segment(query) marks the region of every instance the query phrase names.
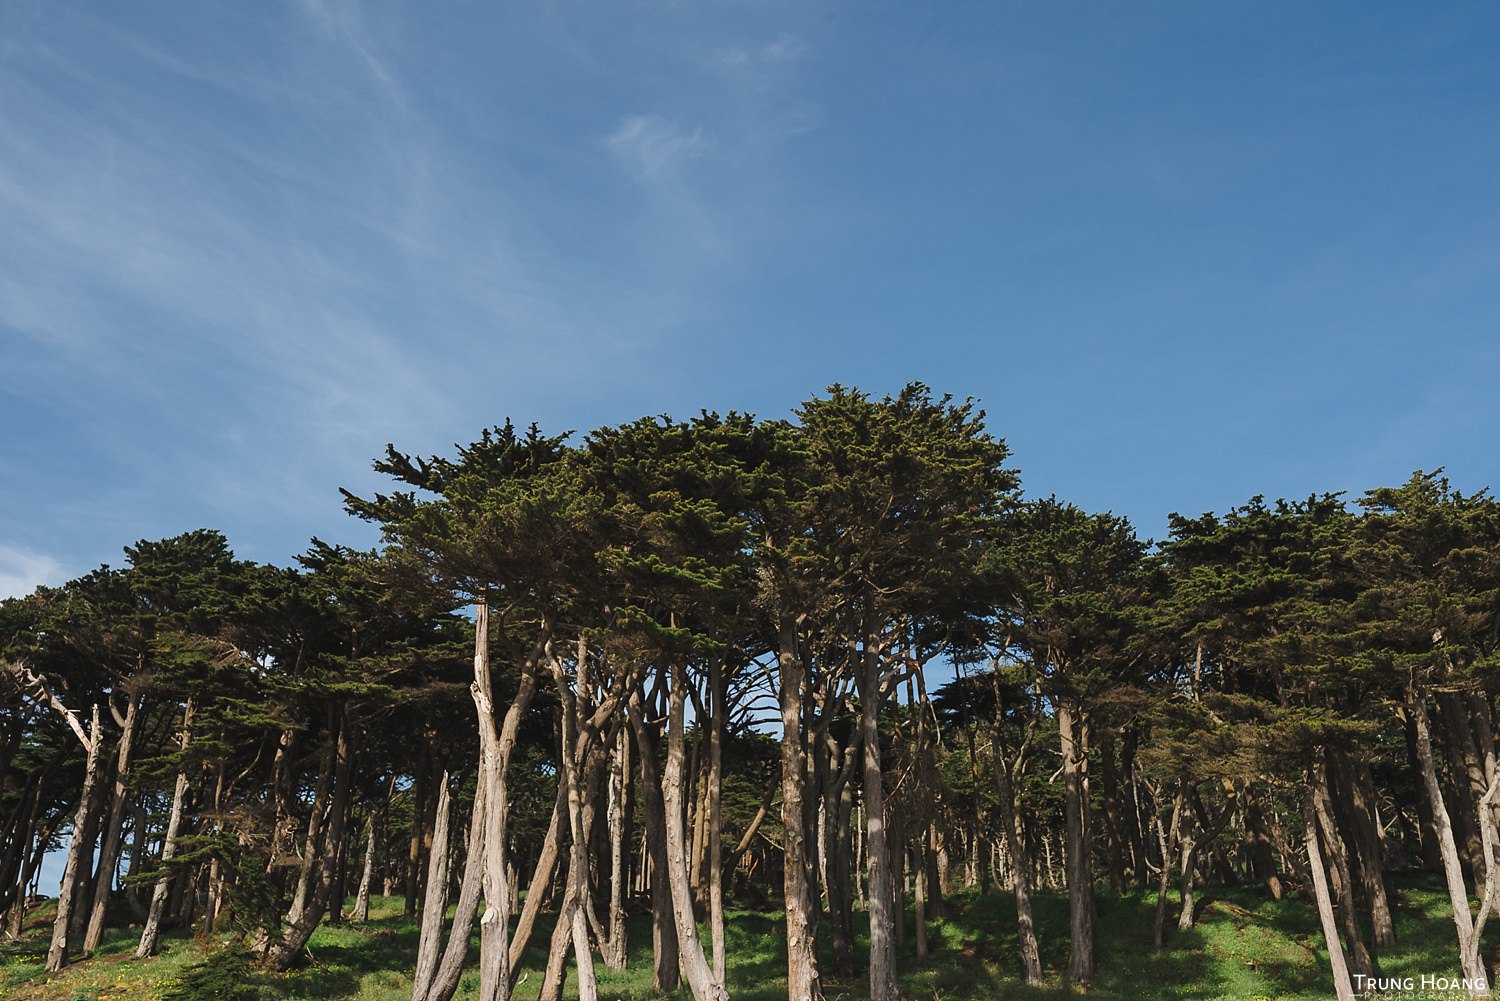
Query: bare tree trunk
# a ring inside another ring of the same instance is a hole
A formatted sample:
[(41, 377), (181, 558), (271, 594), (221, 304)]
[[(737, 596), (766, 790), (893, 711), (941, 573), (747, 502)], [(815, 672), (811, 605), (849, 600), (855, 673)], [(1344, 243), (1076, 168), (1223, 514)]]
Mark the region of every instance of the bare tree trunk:
[(109, 898), (113, 889), (115, 869), (119, 854), (124, 814), (127, 803), (127, 787), (133, 744), (138, 716), (137, 699), (131, 695), (123, 719), (116, 717), (121, 726), (121, 735), (118, 742), (115, 775), (94, 887), (94, 893), (82, 949), (83, 955), (91, 955), (98, 947), (102, 936)]
[[(171, 809), (165, 834), (161, 858), (163, 872), (154, 885), (148, 914), (136, 952), (137, 957), (144, 958), (154, 954), (157, 947), (160, 925), (173, 876), (167, 866), (175, 856), (184, 802), (189, 783), (184, 764), (177, 772)], [(188, 698), (184, 711), (180, 749), (185, 752), (189, 742), (190, 726), (194, 710), (193, 701)]]
[(644, 836), (648, 855), (652, 908), (653, 948), (653, 990), (664, 994), (677, 988), (680, 976), (676, 930), (672, 899), (667, 883), (666, 836), (666, 817), (657, 757), (657, 743), (647, 728), (639, 692), (634, 692), (627, 703), (628, 715), (640, 754), (644, 815)]
[(1253, 879), (1262, 884), (1273, 899), (1281, 900), (1284, 890), (1274, 862), (1271, 843), (1258, 790), (1253, 782), (1244, 782), (1241, 787), (1240, 797), (1244, 805), (1245, 849)]
[[(327, 813), (320, 851), (315, 855), (319, 878), (316, 888), (295, 901), (286, 928), (267, 954), (268, 964), (275, 970), (287, 970), (299, 961), (314, 931), (328, 909), (336, 883), (338, 857), (343, 842), (351, 794), (353, 758), (344, 711), (340, 708), (334, 721), (336, 732), (333, 742), (333, 790), (328, 799)], [(315, 841), (310, 837), (307, 845), (310, 852)], [(318, 819), (319, 810), (313, 816)]]
[(1355, 995), (1337, 928), (1316, 830), (1313, 792), (1309, 788), (1305, 810), (1306, 817), (1304, 837), (1320, 923), (1331, 964), (1337, 1001), (1354, 1001)]
[(522, 957), (533, 933), (537, 916), (540, 912), (554, 873), (558, 857), (562, 826), (567, 816), (567, 791), (565, 785), (559, 782), (552, 816), (521, 910), (511, 942), (509, 954), (513, 983)]
[(865, 646), (857, 680), (860, 703), (860, 727), (863, 767), (863, 790), (866, 809), (866, 833), (865, 846), (868, 862), (867, 907), (870, 931), (870, 1001), (897, 1001), (900, 995), (895, 954), (897, 909), (893, 891), (892, 854), (887, 838), (887, 823), (879, 728), (879, 711), (882, 699), (880, 650), (872, 641), (873, 629), (868, 623), (865, 630)]
[(46, 964), (47, 972), (58, 972), (67, 962), (68, 938), (82, 858), (86, 848), (82, 832), (87, 828), (90, 809), (96, 786), (102, 777), (102, 735), (99, 705), (95, 704), (92, 711), (91, 724), (88, 737), (84, 737), (81, 728), (75, 730), (86, 748), (86, 757), (84, 783), (73, 826), (73, 835), (69, 848), (59, 892), (58, 904)]
[(916, 954), (918, 959), (925, 959), (928, 955), (928, 945), (926, 924), (927, 868), (923, 859), (924, 845), (920, 841), (912, 845), (913, 864), (912, 868), (915, 874), (914, 919), (916, 938)]
[(478, 785), (472, 805), (465, 867), (447, 943), (436, 969), (427, 987), (425, 999), (413, 992), (413, 1001), (449, 1001), (457, 989), (469, 947), (469, 941), (481, 894), (485, 856), (483, 851), (484, 819), (486, 815), (485, 792), (482, 785)]
[(1339, 838), (1328, 793), (1326, 765), (1321, 758), (1312, 765), (1312, 801), (1318, 825), (1323, 832), (1334, 877), (1334, 888), (1337, 898), (1336, 915), (1343, 930), (1346, 943), (1346, 956), (1351, 975), (1361, 982), (1375, 974), (1374, 960), (1363, 940), (1354, 899), (1352, 878)]
[[(585, 896), (589, 893), (587, 826), (585, 822), (584, 785), (579, 779), (578, 767), (588, 764), (588, 753), (579, 732), (578, 696), (571, 688), (561, 659), (552, 653), (549, 643), (548, 654), (561, 705), (561, 778), (566, 792), (570, 839), (569, 892), (572, 902), (571, 910), (560, 916), (557, 923), (570, 926), (581, 1001), (597, 1001), (597, 990), (592, 951), (589, 946), (584, 914)], [(577, 664), (580, 686), (586, 663), (586, 653), (581, 639)]]
[(1070, 955), (1067, 971), (1067, 978), (1074, 983), (1087, 983), (1093, 976), (1093, 937), (1094, 895), (1085, 775), (1086, 761), (1082, 747), (1083, 727), (1075, 708), (1067, 699), (1059, 700), (1056, 710), (1061, 742), (1062, 765), (1065, 787), (1066, 865), (1070, 920)]
[(374, 873), (377, 842), (377, 832), (389, 806), (390, 798), (394, 791), (396, 776), (392, 776), (385, 801), (379, 808), (371, 807), (367, 817), (367, 833), (360, 880), (357, 889), (353, 920), (360, 923), (368, 922), (369, 918), (371, 892)]
[(997, 717), (992, 734), (993, 764), (1003, 831), (1003, 841), (1011, 862), (1011, 883), (1016, 906), (1018, 935), (1024, 983), (1031, 987), (1040, 984), (1042, 975), (1037, 938), (1029, 893), (1031, 863), (1019, 823), (1014, 785), (1011, 780), (1010, 767), (1001, 737), (1000, 723)]
[[(1184, 809), (1180, 815), (1179, 847), (1180, 855), (1179, 886), (1181, 907), (1178, 924), (1178, 931), (1185, 931), (1194, 927), (1195, 919), (1194, 881), (1197, 862), (1196, 856), (1198, 845), (1197, 837), (1198, 823), (1193, 809)], [(1187, 797), (1193, 796), (1191, 789), (1184, 779), (1183, 786)]]
[(489, 666), (487, 600), (482, 596), (476, 602), (474, 676), (471, 686), (479, 726), (481, 753), (479, 781), (485, 790), (484, 834), (481, 840), (483, 861), (482, 890), (485, 908), (480, 920), (480, 989), (477, 1001), (508, 1001), (511, 988), (509, 957), (509, 892), (505, 842), (508, 810), (506, 774), (522, 716), (535, 690), (537, 659), (550, 639), (550, 623), (544, 623), (541, 639), (523, 663), (518, 690), (497, 732)]
[(1169, 826), (1163, 827), (1158, 812), (1154, 819), (1161, 856), (1157, 900), (1154, 920), (1153, 943), (1156, 950), (1164, 946), (1164, 932), (1167, 907), (1167, 894), (1170, 878), (1173, 847), (1178, 841), (1186, 794), (1186, 779), (1179, 779)]
[[(726, 950), (723, 887), (722, 802), (722, 741), (726, 709), (722, 659), (713, 657), (709, 667), (709, 760), (708, 783), (709, 800), (708, 853), (709, 909), (713, 979), (722, 989), (726, 984)], [(623, 943), (623, 911), (621, 911), (620, 938)]]
[(685, 670), (679, 660), (672, 667), (672, 683), (669, 693), (668, 748), (662, 791), (666, 814), (667, 877), (672, 896), (678, 943), (679, 961), (695, 1001), (727, 1001), (729, 995), (710, 967), (697, 931), (689, 876), (683, 799), (685, 788), (684, 761), (684, 715), (687, 679)]
[(1423, 781), (1430, 804), (1457, 934), (1463, 978), (1470, 983), (1470, 997), (1488, 996), (1488, 989), (1479, 994), (1472, 985), (1487, 984), (1486, 971), (1480, 958), (1473, 917), (1470, 910), (1468, 890), (1463, 875), (1451, 824), (1438, 781), (1432, 755), (1430, 727), (1424, 695), (1412, 684), (1407, 693), (1407, 710), (1413, 723), (1415, 743)]
[[(802, 691), (805, 669), (798, 650), (797, 625), (788, 613), (783, 615), (779, 638), (779, 675), (778, 697), (783, 729), (781, 764), (783, 838), (783, 880), (788, 952), (788, 997), (800, 1001), (821, 1001), (822, 995), (814, 937), (815, 922), (808, 866), (806, 816), (803, 799), (805, 776)], [(877, 968), (875, 934), (876, 914), (872, 908), (872, 969)], [(873, 1001), (894, 1001), (894, 997), (872, 995)]]
[[(433, 837), (429, 855), (425, 897), (422, 907), (417, 956), (413, 977), (412, 1001), (426, 1001), (439, 963), (448, 885), (450, 808), (450, 775), (445, 769), (440, 776)], [(368, 877), (373, 847), (373, 817), (366, 855), (366, 878), (362, 879), (366, 916), (368, 916)]]

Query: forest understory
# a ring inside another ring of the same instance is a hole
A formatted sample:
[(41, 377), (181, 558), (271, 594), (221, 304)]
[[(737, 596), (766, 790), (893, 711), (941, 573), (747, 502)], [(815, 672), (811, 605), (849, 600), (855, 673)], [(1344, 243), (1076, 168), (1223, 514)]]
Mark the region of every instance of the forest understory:
[[(1011, 997), (1023, 1001), (1084, 997), (1120, 1001), (1156, 998), (1186, 1001), (1323, 1001), (1335, 992), (1315, 914), (1306, 900), (1275, 901), (1247, 888), (1215, 889), (1199, 900), (1199, 924), (1190, 931), (1171, 930), (1162, 950), (1153, 949), (1150, 925), (1156, 897), (1146, 892), (1099, 895), (1099, 962), (1096, 980), (1085, 989), (1068, 986), (1060, 975), (1067, 962), (1067, 903), (1065, 894), (1042, 890), (1034, 897), (1046, 980), (1036, 987), (1025, 986), (1016, 973), (1015, 908), (1002, 888), (985, 895), (968, 888), (951, 896), (949, 913), (930, 925), (930, 956), (918, 961), (912, 941), (901, 950), (901, 989), (915, 1001), (989, 1001)], [(46, 903), (33, 912), (22, 940), (0, 944), (0, 991), (16, 1001), (266, 1001), (273, 999), (334, 999), (338, 1001), (405, 1001), (410, 998), (419, 925), (403, 915), (401, 899), (374, 897), (368, 923), (323, 926), (312, 936), (307, 964), (283, 975), (256, 969), (234, 948), (232, 936), (204, 938), (168, 931), (158, 956), (143, 960), (133, 956), (140, 927), (111, 926), (95, 959), (46, 975), (44, 960), (52, 910)], [(1397, 880), (1395, 922), (1402, 945), (1381, 957), (1383, 978), (1459, 977), (1444, 889), (1430, 878)], [(732, 911), (727, 914), (729, 991), (748, 1001), (777, 1001), (786, 997), (784, 917), (773, 912)], [(651, 988), (650, 917), (636, 914), (628, 920), (632, 946), (626, 971), (599, 971), (600, 997), (625, 1001), (691, 998), (686, 988), (663, 994)], [(538, 946), (527, 951), (515, 999), (532, 1001), (539, 996), (546, 951)], [(861, 1001), (869, 996), (867, 980), (824, 983), (831, 1001)], [(1401, 996), (1419, 999), (1460, 997), (1462, 992), (1419, 989)], [(474, 997), (479, 985), (473, 972), (460, 981), (457, 997)], [(539, 924), (544, 942), (556, 914), (545, 914)], [(576, 982), (570, 974), (562, 997), (578, 998)], [(867, 939), (861, 930), (857, 957), (863, 969)], [(477, 959), (478, 936), (473, 938), (471, 959)]]

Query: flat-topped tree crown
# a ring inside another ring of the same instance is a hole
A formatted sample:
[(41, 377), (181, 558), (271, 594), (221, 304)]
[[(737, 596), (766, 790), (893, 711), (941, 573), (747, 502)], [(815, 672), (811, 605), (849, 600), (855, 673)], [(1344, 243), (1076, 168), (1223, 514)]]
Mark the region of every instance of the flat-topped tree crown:
[(477, 442), (458, 448), (457, 458), (414, 459), (388, 446), (387, 455), (375, 468), (431, 496), (408, 491), (362, 499), (343, 489), (346, 507), (355, 516), (378, 524), (399, 555), (439, 584), (463, 595), (480, 596), (499, 589), (511, 602), (551, 603), (578, 579), (578, 560), (591, 561), (593, 527), (599, 507), (583, 488), (576, 463), (566, 461), (575, 451), (564, 444), (570, 433), (546, 437), (533, 424), (523, 436), (508, 422), (485, 431)]

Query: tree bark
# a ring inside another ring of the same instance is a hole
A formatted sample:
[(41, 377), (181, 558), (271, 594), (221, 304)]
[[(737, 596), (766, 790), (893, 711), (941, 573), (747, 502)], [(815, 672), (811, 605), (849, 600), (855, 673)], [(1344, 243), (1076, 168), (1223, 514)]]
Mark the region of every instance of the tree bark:
[[(803, 688), (805, 668), (798, 649), (797, 625), (789, 615), (784, 615), (779, 632), (779, 676), (778, 699), (783, 729), (781, 764), (783, 840), (783, 884), (788, 954), (788, 997), (800, 1001), (822, 1001), (822, 993), (814, 937), (815, 923), (807, 847), (806, 813), (803, 798), (805, 783), (805, 754), (803, 746)], [(876, 971), (882, 962), (877, 957), (877, 913), (872, 907), (872, 1001), (894, 1001), (894, 995), (874, 995)]]
[[(169, 890), (173, 877), (168, 867), (175, 855), (184, 802), (189, 783), (185, 764), (180, 766), (176, 776), (173, 798), (161, 856), (162, 874), (154, 884), (148, 914), (136, 952), (137, 957), (144, 958), (154, 954), (157, 948), (160, 925)], [(192, 699), (188, 699), (184, 711), (180, 750), (185, 753), (190, 739), (190, 729), (194, 708)]]
[[(444, 769), (439, 780), (434, 830), (429, 855), (425, 897), (422, 907), (417, 956), (413, 976), (412, 1001), (426, 1001), (439, 963), (448, 885), (449, 849), (449, 831), (451, 806), (449, 773)], [(369, 869), (369, 860), (373, 847), (373, 823), (367, 852), (366, 875)], [(361, 879), (366, 893), (366, 917), (367, 913), (367, 880)]]
[(118, 742), (114, 782), (97, 867), (92, 904), (82, 949), (83, 955), (90, 955), (97, 949), (102, 937), (109, 899), (113, 889), (115, 868), (119, 856), (125, 810), (127, 803), (127, 788), (132, 751), (138, 717), (138, 699), (131, 695), (123, 719), (117, 718), (121, 726), (121, 734)]
[(1304, 839), (1320, 923), (1330, 960), (1335, 988), (1338, 1001), (1353, 1001), (1356, 997), (1340, 941), (1319, 844), (1315, 821), (1314, 794), (1310, 787), (1307, 795)]
[(497, 732), (489, 666), (487, 601), (482, 595), (475, 605), (475, 642), (474, 677), (471, 686), (480, 733), (481, 761), (479, 781), (485, 790), (484, 834), (481, 840), (483, 864), (481, 884), (485, 909), (480, 919), (480, 986), (478, 1001), (508, 1001), (512, 980), (509, 962), (509, 892), (505, 841), (508, 816), (507, 771), (522, 716), (535, 690), (537, 660), (550, 640), (550, 622), (543, 622), (541, 638), (523, 662), (517, 691)]
[(1011, 778), (1011, 763), (1005, 750), (999, 716), (1000, 707), (997, 699), (997, 717), (992, 728), (993, 766), (1002, 825), (1003, 842), (1011, 863), (1011, 886), (1016, 905), (1019, 948), (1022, 967), (1023, 982), (1030, 987), (1040, 984), (1042, 975), (1037, 938), (1029, 893), (1031, 863), (1021, 827), (1014, 783)]
[(1074, 705), (1067, 699), (1061, 699), (1057, 705), (1065, 794), (1066, 853), (1065, 858), (1070, 920), (1070, 954), (1066, 976), (1072, 982), (1082, 984), (1092, 979), (1094, 967), (1093, 949), (1094, 894), (1086, 782), (1086, 762), (1083, 749), (1083, 724)]
[[(47, 972), (58, 972), (67, 962), (68, 938), (82, 858), (86, 848), (82, 834), (88, 826), (88, 819), (96, 785), (102, 777), (102, 735), (99, 705), (95, 704), (92, 711), (91, 725), (86, 738), (80, 728), (74, 727), (86, 750), (86, 758), (84, 782), (73, 826), (73, 833), (66, 859), (46, 964)], [(72, 717), (71, 722), (76, 723), (76, 717)]]
[[(471, 809), (467, 855), (458, 899), (443, 954), (427, 988), (425, 1001), (448, 1001), (457, 990), (468, 951), (471, 932), (481, 896), (485, 856), (483, 851), (484, 821), (486, 814), (485, 792), (482, 785), (478, 785)], [(413, 1001), (424, 1001), (413, 992)]]
[(669, 692), (668, 748), (662, 792), (666, 814), (667, 877), (672, 897), (678, 944), (679, 961), (695, 1001), (727, 1001), (728, 994), (723, 983), (718, 980), (706, 957), (697, 930), (688, 868), (689, 864), (685, 832), (684, 717), (687, 679), (684, 667), (679, 660), (672, 667), (672, 683)]
[(652, 912), (653, 948), (653, 990), (665, 994), (677, 988), (680, 976), (675, 920), (671, 894), (667, 884), (666, 833), (666, 817), (657, 757), (657, 742), (646, 725), (640, 692), (634, 692), (627, 705), (629, 719), (639, 752), (644, 803), (644, 837), (648, 854)]
[(1335, 877), (1334, 886), (1337, 898), (1336, 915), (1343, 930), (1346, 943), (1346, 956), (1351, 975), (1362, 982), (1375, 974), (1374, 960), (1362, 937), (1353, 892), (1353, 881), (1341, 844), (1329, 796), (1326, 766), (1321, 759), (1314, 762), (1311, 774), (1314, 812), (1321, 830)]
[[(1407, 694), (1407, 711), (1412, 721), (1417, 755), (1427, 796), (1432, 809), (1433, 820), (1458, 941), (1463, 978), (1472, 984), (1487, 983), (1487, 973), (1479, 957), (1467, 886), (1465, 882), (1449, 816), (1437, 777), (1432, 752), (1430, 726), (1424, 695), (1415, 685), (1410, 685)], [(1488, 991), (1480, 995), (1470, 988), (1471, 997), (1488, 996)]]

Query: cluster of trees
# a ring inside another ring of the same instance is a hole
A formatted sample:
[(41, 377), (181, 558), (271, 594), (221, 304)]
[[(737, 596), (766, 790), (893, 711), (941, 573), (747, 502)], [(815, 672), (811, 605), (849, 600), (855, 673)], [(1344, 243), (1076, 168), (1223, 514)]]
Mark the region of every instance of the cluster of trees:
[(127, 565), (0, 604), (0, 904), (15, 935), (48, 848), (68, 844), (48, 968), (95, 949), (106, 920), (129, 911), (143, 926), (139, 952), (149, 955), (165, 922), (211, 930), (230, 920), (272, 967), (296, 964), (320, 921), (364, 920), (371, 892), (399, 893), (421, 922), (413, 1001), (452, 998), (477, 924), (481, 998), (507, 999), (543, 907), (556, 912), (542, 997), (557, 998), (570, 969), (583, 999), (595, 998), (594, 963), (625, 964), (627, 911), (650, 908), (656, 986), (723, 1001), (726, 897), (784, 907), (789, 998), (821, 998), (823, 978), (855, 979), (856, 910), (868, 915), (870, 997), (896, 1001), (898, 943), (928, 951), (927, 924), (957, 884), (1014, 894), (1024, 980), (1043, 978), (1029, 893), (1056, 886), (1069, 894), (1069, 980), (1093, 976), (1095, 888), (1156, 890), (1156, 943), (1167, 948), (1168, 887), (1179, 889), (1178, 928), (1192, 927), (1196, 889), (1215, 879), (1304, 894), (1319, 915), (1341, 998), (1394, 941), (1390, 872), (1427, 867), (1448, 883), (1461, 968), (1476, 985), (1487, 979), (1480, 939), (1496, 900), (1500, 790), (1492, 718), (1500, 635), (1500, 504), (1426, 473), (1350, 503), (1331, 495), (1172, 520), (1168, 539), (1151, 546), (1122, 518), (1022, 495), (1006, 449), (977, 408), (914, 385), (886, 399), (835, 386), (782, 421), (706, 413), (683, 423), (659, 416), (573, 438), (502, 426), (446, 458), (388, 453), (376, 466), (398, 484), (390, 494), (344, 497), (351, 513), (381, 526), (386, 545), (368, 554), (316, 541), (293, 570), (238, 561), (218, 533), (203, 531), (127, 549)]

